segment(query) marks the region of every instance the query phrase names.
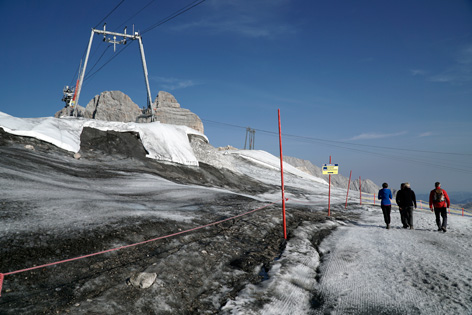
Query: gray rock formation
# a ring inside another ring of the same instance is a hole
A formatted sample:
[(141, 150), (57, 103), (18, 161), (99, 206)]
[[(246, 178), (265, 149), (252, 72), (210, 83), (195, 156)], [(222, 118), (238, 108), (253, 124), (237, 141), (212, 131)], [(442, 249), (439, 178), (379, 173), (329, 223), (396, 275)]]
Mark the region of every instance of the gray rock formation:
[(133, 102), (130, 97), (120, 91), (103, 91), (100, 95), (96, 95), (87, 105), (85, 109), (80, 106), (76, 106), (76, 108), (66, 107), (56, 113), (55, 116), (57, 118), (65, 116), (75, 116), (74, 110), (78, 110), (77, 116), (92, 119), (108, 121), (135, 122), (137, 118), (142, 112), (138, 105)]
[[(56, 113), (54, 117), (74, 116), (74, 111), (77, 110), (77, 116), (91, 119), (95, 119), (107, 121), (134, 122), (151, 122), (151, 117), (142, 117), (142, 110), (125, 94), (120, 91), (106, 91), (94, 97), (87, 105), (86, 108), (79, 106), (73, 107), (66, 107)], [(204, 133), (204, 129), (202, 121), (198, 116), (187, 109), (181, 108), (175, 97), (168, 92), (160, 91), (152, 105), (155, 111), (156, 120), (166, 124), (183, 125)]]
[(138, 105), (133, 102), (127, 95), (120, 91), (105, 91), (95, 97), (88, 103), (83, 117), (94, 119), (108, 121), (135, 122), (137, 117), (141, 114), (141, 110)]
[(156, 120), (160, 121), (162, 123), (178, 125), (184, 125), (196, 130), (204, 134), (203, 124), (201, 120), (198, 116), (187, 109), (181, 108), (174, 96), (167, 92), (160, 91), (157, 96), (152, 105), (155, 109)]
[[(299, 159), (294, 157), (284, 156), (284, 161), (300, 170), (317, 177), (324, 178), (327, 182), (329, 179), (329, 175), (323, 175), (321, 167), (313, 165), (310, 161), (306, 160)], [(350, 179), (339, 174), (331, 176), (331, 183), (334, 187), (343, 188), (347, 188)], [(361, 179), (361, 188), (363, 192), (370, 193), (377, 193), (380, 187), (368, 179)], [(359, 179), (355, 180), (351, 179), (350, 188), (352, 190), (359, 190)]]
[(79, 105), (78, 105), (74, 107), (65, 107), (63, 108), (59, 111), (55, 113), (54, 117), (57, 118), (72, 116), (75, 116), (75, 110), (78, 110), (77, 117), (84, 117), (85, 109), (85, 108)]

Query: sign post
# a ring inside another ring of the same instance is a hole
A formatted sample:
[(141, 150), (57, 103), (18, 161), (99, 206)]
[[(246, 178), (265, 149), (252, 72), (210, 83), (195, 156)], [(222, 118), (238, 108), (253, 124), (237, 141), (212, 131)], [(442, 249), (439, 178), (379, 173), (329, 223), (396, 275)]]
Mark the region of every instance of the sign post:
[(338, 174), (338, 164), (331, 164), (331, 155), (330, 157), (329, 164), (323, 164), (322, 171), (324, 175), (328, 174), (329, 176), (329, 188), (328, 207), (328, 216), (330, 216), (330, 199), (331, 181), (331, 174)]

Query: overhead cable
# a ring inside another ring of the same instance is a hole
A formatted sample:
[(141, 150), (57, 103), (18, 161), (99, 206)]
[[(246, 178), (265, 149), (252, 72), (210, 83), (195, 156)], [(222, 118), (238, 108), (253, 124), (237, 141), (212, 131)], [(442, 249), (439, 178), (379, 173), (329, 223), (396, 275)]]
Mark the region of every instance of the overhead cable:
[(107, 46), (104, 50), (101, 55), (95, 63), (90, 69), (89, 72), (91, 72), (97, 65), (103, 57), (104, 55), (110, 47), (112, 47), (111, 43), (110, 45), (107, 45)]
[(152, 0), (142, 8), (139, 10), (133, 15), (126, 20), (115, 29), (116, 32), (118, 30), (129, 21), (140, 13), (149, 6), (156, 1), (154, 0)]
[(98, 22), (96, 26), (94, 26), (94, 29), (98, 27), (101, 23), (113, 13), (125, 0), (121, 0), (105, 17), (99, 22)]
[(152, 25), (143, 31), (141, 34), (144, 34), (161, 25), (175, 18), (180, 15), (197, 6), (206, 1), (204, 0), (195, 0), (184, 7), (178, 10), (164, 19)]
[(122, 48), (108, 60), (98, 69), (93, 73), (90, 74), (85, 77), (84, 81), (85, 81), (91, 78), (115, 58), (123, 52), (124, 50), (132, 45), (132, 41), (131, 43), (127, 45)]
[[(281, 135), (297, 139), (302, 139), (308, 141), (315, 141), (320, 142), (335, 143), (354, 146), (358, 146), (376, 148), (392, 150), (405, 151), (412, 152), (429, 153), (451, 155), (468, 156), (472, 156), (472, 154), (468, 153), (448, 152), (434, 151), (422, 150), (408, 149), (392, 147), (381, 146), (353, 143), (342, 141), (330, 140), (318, 138), (287, 134), (283, 134)], [(237, 128), (246, 129), (247, 127), (231, 124), (201, 119), (204, 121), (216, 124), (224, 125)], [(278, 134), (277, 132), (264, 130), (260, 129), (252, 128), (259, 132), (277, 136)]]

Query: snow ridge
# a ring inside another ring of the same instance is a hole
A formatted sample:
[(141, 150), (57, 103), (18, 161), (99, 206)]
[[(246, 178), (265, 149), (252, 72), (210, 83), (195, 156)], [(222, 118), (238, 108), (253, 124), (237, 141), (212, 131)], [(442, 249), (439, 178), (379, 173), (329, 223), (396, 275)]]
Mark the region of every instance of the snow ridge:
[(0, 112), (0, 126), (7, 132), (15, 135), (33, 137), (53, 144), (60, 148), (75, 153), (80, 151), (80, 137), (83, 127), (88, 127), (98, 129), (103, 131), (112, 130), (120, 132), (138, 132), (148, 153), (147, 157), (154, 159), (187, 165), (198, 166), (198, 161), (194, 154), (189, 142), (188, 135), (196, 135), (208, 140), (206, 136), (188, 127), (163, 124), (158, 122), (141, 124), (135, 123), (113, 122), (70, 117), (68, 118), (54, 118), (50, 117), (38, 118), (16, 118), (4, 113)]

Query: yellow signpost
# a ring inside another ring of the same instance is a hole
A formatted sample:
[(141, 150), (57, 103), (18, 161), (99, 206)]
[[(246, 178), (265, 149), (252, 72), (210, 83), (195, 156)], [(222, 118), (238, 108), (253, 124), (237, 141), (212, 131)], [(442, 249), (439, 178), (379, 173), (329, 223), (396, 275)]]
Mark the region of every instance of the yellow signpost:
[(324, 175), (333, 174), (338, 174), (338, 164), (323, 164), (322, 170), (322, 174)]

